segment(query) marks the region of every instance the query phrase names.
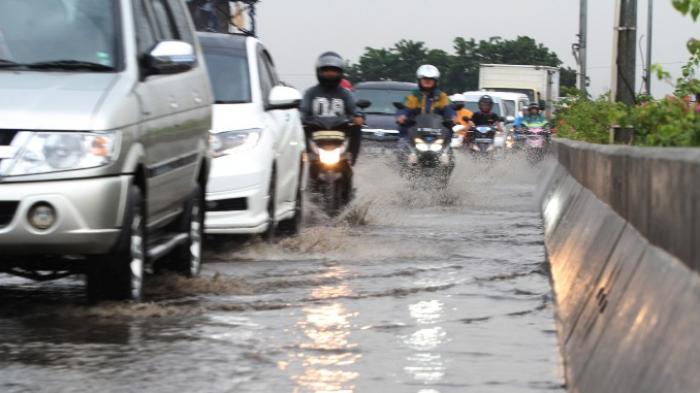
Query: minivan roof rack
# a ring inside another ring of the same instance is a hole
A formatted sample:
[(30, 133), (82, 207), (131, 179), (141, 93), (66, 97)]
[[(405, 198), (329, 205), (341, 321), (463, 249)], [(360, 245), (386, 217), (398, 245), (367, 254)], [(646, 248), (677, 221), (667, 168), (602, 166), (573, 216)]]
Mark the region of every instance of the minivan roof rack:
[(187, 0), (187, 4), (197, 31), (224, 33), (257, 37), (256, 6), (261, 0)]

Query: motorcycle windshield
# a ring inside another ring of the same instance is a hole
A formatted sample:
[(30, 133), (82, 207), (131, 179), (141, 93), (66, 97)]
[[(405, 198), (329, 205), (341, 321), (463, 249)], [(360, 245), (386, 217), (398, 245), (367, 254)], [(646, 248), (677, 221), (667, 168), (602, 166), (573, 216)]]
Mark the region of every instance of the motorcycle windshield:
[(447, 130), (443, 124), (444, 120), (442, 116), (435, 114), (422, 114), (414, 117), (415, 124), (410, 128), (409, 133), (411, 139), (416, 138), (433, 137), (438, 138), (446, 136)]

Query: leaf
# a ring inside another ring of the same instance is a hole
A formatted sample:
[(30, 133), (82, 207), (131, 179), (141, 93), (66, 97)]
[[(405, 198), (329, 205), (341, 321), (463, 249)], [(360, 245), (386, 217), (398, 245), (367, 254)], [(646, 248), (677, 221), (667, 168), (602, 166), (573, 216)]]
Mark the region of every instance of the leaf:
[(690, 1), (688, 0), (673, 0), (672, 3), (673, 5), (677, 10), (685, 15), (687, 14), (690, 6)]

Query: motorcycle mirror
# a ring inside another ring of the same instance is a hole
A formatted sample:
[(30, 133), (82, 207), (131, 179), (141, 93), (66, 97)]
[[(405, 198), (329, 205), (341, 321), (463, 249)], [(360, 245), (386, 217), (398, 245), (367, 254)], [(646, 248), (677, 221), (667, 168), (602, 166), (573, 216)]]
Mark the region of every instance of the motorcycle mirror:
[(396, 109), (401, 110), (406, 109), (406, 108), (404, 104), (400, 102), (394, 102), (393, 105)]
[(369, 100), (361, 99), (356, 102), (356, 106), (364, 110), (365, 109), (371, 106), (371, 102)]

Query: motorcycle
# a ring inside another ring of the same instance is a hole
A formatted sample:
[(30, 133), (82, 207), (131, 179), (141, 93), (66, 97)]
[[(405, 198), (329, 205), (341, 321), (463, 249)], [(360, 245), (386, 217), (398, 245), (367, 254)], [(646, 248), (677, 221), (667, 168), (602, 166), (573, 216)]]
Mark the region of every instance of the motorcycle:
[(495, 126), (476, 126), (471, 129), (470, 132), (471, 141), (469, 145), (469, 150), (474, 158), (487, 158), (489, 159), (494, 158), (496, 150), (495, 138), (498, 131)]
[(536, 127), (525, 127), (523, 132), (524, 146), (528, 162), (535, 164), (543, 160), (548, 149), (551, 133), (551, 131), (545, 126), (538, 126)]
[(309, 137), (308, 143), (309, 149), (308, 155), (311, 187), (312, 192), (317, 196), (324, 211), (331, 216), (337, 215), (343, 208), (349, 204), (353, 196), (353, 177), (352, 156), (349, 150), (349, 139), (346, 134), (350, 127), (348, 119), (343, 117), (330, 117), (328, 118), (316, 118), (307, 122), (306, 126)]
[(400, 158), (402, 173), (412, 179), (412, 184), (417, 184), (418, 179), (437, 179), (439, 187), (446, 187), (455, 166), (455, 160), (452, 145), (452, 124), (444, 120), (443, 116), (433, 113), (420, 114), (408, 121), (408, 140), (401, 152)]

